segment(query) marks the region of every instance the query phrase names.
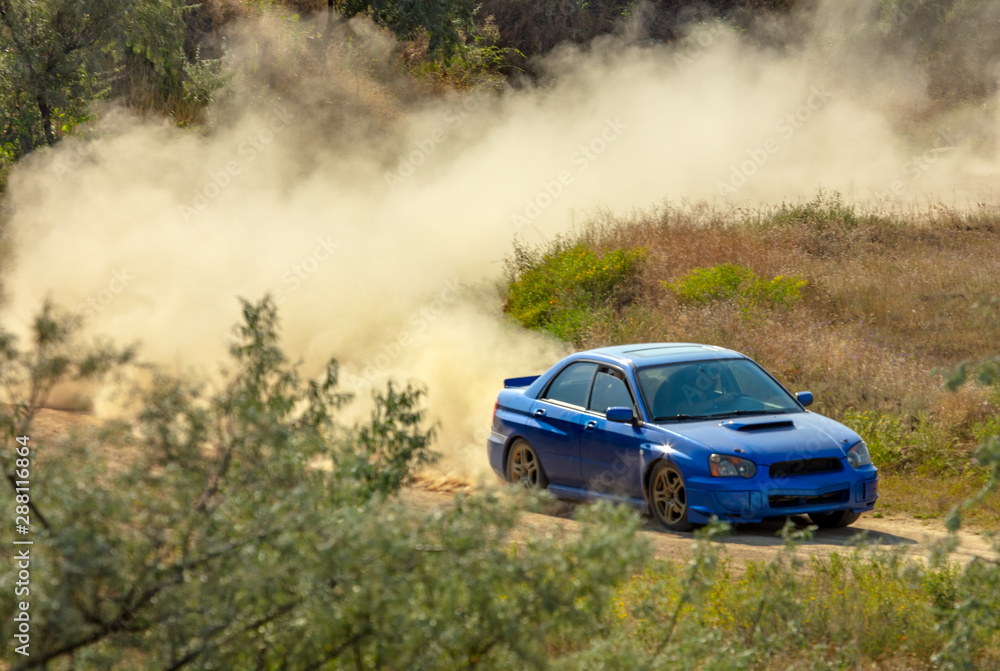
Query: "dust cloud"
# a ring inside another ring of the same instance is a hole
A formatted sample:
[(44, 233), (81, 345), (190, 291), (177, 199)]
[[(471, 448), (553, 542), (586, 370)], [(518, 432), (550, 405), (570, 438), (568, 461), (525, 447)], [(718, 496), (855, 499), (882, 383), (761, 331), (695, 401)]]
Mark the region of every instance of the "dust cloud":
[(996, 102), (938, 117), (918, 114), (927, 101), (927, 79), (905, 54), (873, 54), (873, 44), (833, 42), (823, 36), (870, 17), (875, 3), (823, 3), (818, 10), (760, 28), (771, 40), (753, 40), (723, 24), (695, 25), (678, 45), (607, 36), (586, 47), (563, 47), (546, 57), (541, 82), (443, 97), (401, 77), (391, 64), (392, 40), (361, 20), (349, 22), (352, 39), (321, 43), (318, 27), (264, 20), (242, 25), (230, 35), (227, 83), (203, 130), (187, 130), (107, 108), (89, 134), (28, 157), (9, 181), (7, 237), (12, 253), (4, 281), (7, 328), (24, 327), (46, 296), (86, 316), (87, 332), (142, 343), (143, 356), (171, 370), (209, 376), (224, 356), (229, 330), (238, 317), (237, 296), (255, 299), (270, 291), (279, 303), (286, 351), (314, 373), (330, 355), (342, 362), (344, 387), (364, 397), (390, 377), (426, 383), (431, 417), (440, 422), (441, 469), (449, 475), (485, 477), (484, 442), (495, 395), (505, 377), (540, 373), (567, 351), (567, 345), (505, 323), (496, 287), (514, 238), (536, 245), (572, 229), (597, 211), (626, 212), (664, 202), (751, 206), (812, 197), (817, 188), (840, 191), (849, 199), (893, 207), (941, 201), (952, 207), (973, 207), (991, 197), (998, 173)]

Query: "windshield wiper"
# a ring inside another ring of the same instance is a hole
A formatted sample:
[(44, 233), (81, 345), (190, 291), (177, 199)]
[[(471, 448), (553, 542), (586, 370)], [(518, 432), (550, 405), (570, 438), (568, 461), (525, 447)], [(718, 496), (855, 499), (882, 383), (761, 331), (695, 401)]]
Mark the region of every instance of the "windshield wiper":
[(679, 414), (675, 415), (662, 417), (653, 418), (655, 422), (676, 420), (680, 421), (687, 420), (699, 420), (710, 419), (710, 416), (700, 415)]

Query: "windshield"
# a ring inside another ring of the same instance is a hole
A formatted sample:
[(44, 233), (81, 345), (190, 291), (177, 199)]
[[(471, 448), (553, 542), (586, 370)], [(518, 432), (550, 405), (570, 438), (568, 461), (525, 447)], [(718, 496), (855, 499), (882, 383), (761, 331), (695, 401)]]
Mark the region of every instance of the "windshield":
[(801, 408), (793, 397), (754, 362), (747, 359), (728, 359), (668, 364), (640, 368), (636, 372), (643, 396), (655, 421), (702, 419), (742, 415), (799, 412)]

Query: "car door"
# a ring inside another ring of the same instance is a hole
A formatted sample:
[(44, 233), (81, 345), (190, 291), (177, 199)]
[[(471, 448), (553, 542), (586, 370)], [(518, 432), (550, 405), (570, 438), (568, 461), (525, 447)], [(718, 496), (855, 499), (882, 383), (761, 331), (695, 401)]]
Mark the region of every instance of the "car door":
[(635, 399), (622, 372), (609, 366), (601, 366), (596, 373), (580, 440), (581, 472), (585, 488), (595, 492), (642, 499), (640, 448), (643, 441), (642, 429), (636, 424), (607, 421), (605, 414), (609, 407), (631, 407), (634, 415), (638, 416)]
[(553, 484), (575, 487), (581, 487), (580, 442), (586, 406), (598, 364), (590, 362), (573, 362), (558, 373), (546, 389), (532, 405), (531, 415), (536, 424), (535, 435), (530, 437), (537, 451), (546, 475)]

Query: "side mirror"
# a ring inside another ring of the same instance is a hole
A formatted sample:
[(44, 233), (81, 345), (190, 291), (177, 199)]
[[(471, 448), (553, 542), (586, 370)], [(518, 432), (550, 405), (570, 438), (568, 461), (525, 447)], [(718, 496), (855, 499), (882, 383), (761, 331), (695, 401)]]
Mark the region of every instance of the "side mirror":
[(607, 421), (623, 423), (632, 423), (634, 419), (633, 409), (628, 407), (609, 407), (606, 412)]
[(802, 391), (796, 393), (796, 398), (802, 405), (807, 407), (813, 403), (814, 399), (812, 392), (808, 391)]

